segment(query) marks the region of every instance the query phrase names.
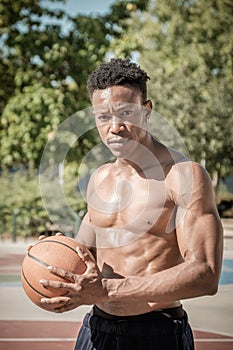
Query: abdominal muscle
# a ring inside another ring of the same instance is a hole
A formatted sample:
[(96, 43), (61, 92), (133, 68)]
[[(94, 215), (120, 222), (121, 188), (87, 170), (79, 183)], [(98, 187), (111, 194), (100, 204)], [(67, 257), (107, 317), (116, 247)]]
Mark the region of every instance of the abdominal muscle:
[[(164, 237), (148, 233), (137, 237), (134, 240), (129, 242), (124, 245), (118, 246), (113, 245), (113, 247), (99, 248), (97, 250), (97, 263), (104, 277), (110, 279), (120, 279), (132, 276), (150, 276), (155, 274), (160, 271), (179, 264), (182, 261), (176, 241), (175, 234), (165, 234)], [(170, 302), (159, 303), (151, 302), (148, 300), (138, 302), (137, 300), (131, 301), (118, 300), (116, 301), (109, 301), (97, 304), (98, 307), (109, 314), (120, 316), (144, 314), (155, 310), (159, 310), (167, 308), (175, 307), (180, 305), (180, 301), (171, 300)], [(116, 227), (114, 230), (117, 231)]]

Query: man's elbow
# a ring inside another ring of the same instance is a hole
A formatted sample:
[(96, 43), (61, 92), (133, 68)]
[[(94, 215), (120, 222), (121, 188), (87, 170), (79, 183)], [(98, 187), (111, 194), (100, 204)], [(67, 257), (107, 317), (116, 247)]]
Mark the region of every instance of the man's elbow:
[(199, 262), (193, 266), (193, 271), (196, 271), (195, 277), (196, 276), (195, 280), (193, 280), (193, 285), (194, 289), (196, 292), (196, 296), (205, 296), (210, 295), (210, 296), (214, 295), (218, 292), (218, 288), (220, 275), (220, 269), (218, 268), (213, 264), (205, 263), (207, 262), (201, 263)]
[(202, 285), (199, 289), (199, 296), (211, 296), (215, 295), (218, 291), (218, 283), (211, 281), (211, 283), (208, 283), (206, 280), (206, 283), (202, 284)]
[(206, 295), (211, 295), (211, 296), (215, 295), (218, 291), (219, 284), (220, 274), (215, 271), (209, 267), (207, 272), (206, 274), (206, 278), (202, 279), (204, 280), (203, 288), (205, 292)]
[(207, 295), (208, 295), (212, 296), (216, 294), (217, 294), (218, 290), (218, 283), (216, 284), (217, 283), (213, 284), (208, 288), (206, 296)]

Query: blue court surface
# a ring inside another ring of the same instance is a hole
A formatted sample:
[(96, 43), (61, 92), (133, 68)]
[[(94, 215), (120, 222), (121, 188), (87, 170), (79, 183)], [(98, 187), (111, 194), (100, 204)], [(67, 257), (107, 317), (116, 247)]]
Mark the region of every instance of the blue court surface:
[(233, 284), (233, 260), (229, 259), (225, 259), (223, 260), (222, 271), (219, 284), (222, 285)]

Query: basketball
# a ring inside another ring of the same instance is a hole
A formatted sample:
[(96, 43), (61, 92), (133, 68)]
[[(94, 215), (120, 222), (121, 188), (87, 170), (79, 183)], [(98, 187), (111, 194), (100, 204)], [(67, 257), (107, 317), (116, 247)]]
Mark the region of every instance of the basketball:
[[(32, 302), (38, 306), (48, 311), (53, 311), (55, 306), (41, 304), (40, 300), (44, 297), (48, 298), (60, 296), (64, 296), (67, 292), (66, 290), (58, 290), (53, 288), (45, 287), (39, 282), (42, 279), (55, 281), (70, 282), (69, 280), (55, 275), (48, 271), (47, 266), (55, 266), (71, 272), (75, 274), (82, 274), (86, 271), (86, 266), (77, 253), (76, 248), (80, 244), (75, 240), (65, 236), (52, 236), (39, 241), (33, 246), (28, 252), (24, 258), (21, 270), (21, 281), (25, 292)], [(60, 303), (56, 306), (59, 307)]]

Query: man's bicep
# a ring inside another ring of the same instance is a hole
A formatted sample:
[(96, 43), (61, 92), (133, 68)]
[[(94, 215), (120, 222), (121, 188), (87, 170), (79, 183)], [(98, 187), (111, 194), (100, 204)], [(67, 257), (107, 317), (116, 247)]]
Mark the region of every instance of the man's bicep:
[(190, 214), (188, 214), (181, 225), (177, 229), (177, 239), (180, 250), (184, 260), (188, 259), (192, 259), (198, 261), (202, 263), (206, 262), (213, 268), (218, 270), (221, 263), (222, 255), (222, 245), (223, 247), (222, 238), (222, 228), (221, 223), (218, 218), (214, 213), (205, 213), (198, 217), (193, 217), (189, 218)]
[(89, 248), (94, 248), (96, 245), (96, 241), (95, 232), (93, 228), (89, 219), (89, 215), (88, 212), (87, 212), (83, 219), (78, 232), (76, 236), (76, 240), (83, 245), (87, 246)]
[(222, 225), (217, 210), (211, 181), (205, 170), (197, 165), (195, 164), (193, 174), (193, 183), (191, 195), (187, 196), (187, 200), (186, 203), (183, 197), (177, 211), (177, 226), (176, 230), (177, 234), (177, 240), (184, 260), (191, 258), (201, 263), (207, 263), (212, 268), (219, 273), (221, 268), (222, 252)]

